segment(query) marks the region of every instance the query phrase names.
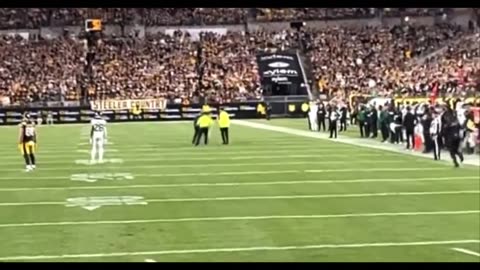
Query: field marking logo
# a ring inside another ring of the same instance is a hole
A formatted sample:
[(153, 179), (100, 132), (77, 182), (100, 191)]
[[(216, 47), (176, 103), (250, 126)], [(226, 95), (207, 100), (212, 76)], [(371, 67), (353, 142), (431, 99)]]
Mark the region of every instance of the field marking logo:
[(68, 207), (80, 207), (87, 210), (92, 211), (96, 209), (100, 208), (104, 206), (110, 206), (133, 205), (146, 205), (148, 204), (142, 196), (103, 196), (99, 197), (85, 197), (67, 198), (65, 206)]
[(283, 62), (275, 62), (268, 64), (269, 67), (274, 68), (285, 68), (290, 66), (290, 64)]
[(91, 174), (75, 174), (71, 175), (70, 180), (73, 181), (77, 181), (93, 183), (101, 180), (110, 181), (119, 181), (128, 180), (132, 180), (135, 178), (129, 173), (95, 173)]

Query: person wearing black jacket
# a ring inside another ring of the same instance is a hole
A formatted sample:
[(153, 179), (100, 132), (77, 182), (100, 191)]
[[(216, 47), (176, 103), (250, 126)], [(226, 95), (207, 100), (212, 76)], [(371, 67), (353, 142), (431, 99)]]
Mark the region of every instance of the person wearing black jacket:
[(265, 108), (266, 120), (270, 120), (272, 108), (269, 102), (266, 102), (265, 104)]
[(454, 163), (455, 168), (460, 166), (456, 158), (457, 155), (460, 159), (460, 162), (463, 162), (464, 158), (462, 152), (461, 154), (460, 145), (462, 140), (461, 133), (461, 126), (457, 118), (453, 112), (448, 111), (444, 114), (446, 117), (442, 117), (442, 120), (444, 128), (442, 128), (446, 146)]
[(372, 118), (371, 109), (367, 107), (365, 110), (365, 125), (364, 132), (365, 138), (369, 138), (371, 134), (371, 130), (372, 128), (371, 124)]
[(326, 129), (325, 124), (326, 110), (322, 101), (318, 104), (317, 117), (318, 127), (318, 131), (320, 132), (322, 127), (323, 127), (323, 131), (327, 130)]
[(195, 144), (196, 142), (197, 137), (200, 135), (200, 129), (198, 125), (197, 124), (198, 119), (200, 118), (201, 114), (199, 114), (194, 118), (193, 122), (194, 128), (194, 135), (192, 140), (192, 144)]
[(423, 127), (423, 134), (425, 142), (424, 144), (425, 146), (423, 153), (428, 153), (433, 150), (434, 143), (432, 139), (432, 137), (429, 131), (432, 121), (433, 120), (431, 112), (428, 110), (426, 110), (421, 122), (421, 123)]
[(329, 115), (330, 124), (329, 125), (330, 134), (329, 138), (337, 138), (337, 123), (340, 116), (337, 110), (336, 106), (332, 106), (330, 110)]
[(347, 109), (344, 105), (341, 109), (340, 107), (340, 128), (339, 130), (340, 132), (348, 130), (347, 129)]
[(407, 144), (406, 149), (415, 149), (414, 131), (416, 123), (416, 118), (411, 111), (411, 107), (409, 105), (406, 110), (407, 110), (407, 112), (404, 117), (403, 122), (404, 129), (405, 127)]
[(387, 107), (384, 108), (380, 105), (379, 107), (380, 115), (379, 119), (380, 127), (382, 138), (382, 142), (386, 142), (388, 140), (389, 132), (389, 126), (390, 122), (389, 121), (389, 117), (387, 109)]
[(393, 119), (394, 127), (391, 136), (391, 142), (397, 144), (398, 144), (402, 141), (402, 114), (399, 108), (398, 107), (394, 114), (394, 121)]

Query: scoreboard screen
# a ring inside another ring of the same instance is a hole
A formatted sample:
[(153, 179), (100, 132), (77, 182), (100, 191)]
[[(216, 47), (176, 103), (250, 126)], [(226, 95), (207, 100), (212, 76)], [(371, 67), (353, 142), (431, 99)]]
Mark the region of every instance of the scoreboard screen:
[(99, 19), (89, 19), (85, 20), (85, 28), (86, 32), (98, 32), (102, 30), (102, 21)]

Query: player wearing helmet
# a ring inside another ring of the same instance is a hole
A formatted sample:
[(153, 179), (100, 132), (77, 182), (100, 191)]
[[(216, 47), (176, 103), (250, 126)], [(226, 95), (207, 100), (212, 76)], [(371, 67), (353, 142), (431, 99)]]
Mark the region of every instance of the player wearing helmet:
[(37, 140), (37, 133), (35, 127), (35, 123), (33, 119), (31, 119), (29, 114), (25, 113), (19, 129), (18, 144), (21, 153), (24, 158), (26, 166), (26, 171), (28, 172), (34, 170), (36, 166), (35, 152)]
[(96, 161), (95, 159), (98, 152), (98, 163), (103, 163), (104, 145), (107, 141), (107, 132), (106, 121), (102, 117), (100, 113), (96, 113), (94, 119), (91, 120), (91, 129), (90, 144), (92, 145), (91, 154), (91, 162), (93, 165)]

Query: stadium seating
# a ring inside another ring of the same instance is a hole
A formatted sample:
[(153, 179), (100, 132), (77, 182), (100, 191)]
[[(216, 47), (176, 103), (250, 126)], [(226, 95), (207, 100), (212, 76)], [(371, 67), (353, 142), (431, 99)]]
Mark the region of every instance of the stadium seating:
[[(384, 96), (397, 94), (406, 95), (427, 95), (437, 83), (443, 93), (478, 91), (479, 54), (478, 49), (478, 37), (472, 42), (458, 42), (465, 38), (473, 39), (470, 30), (449, 24), (438, 24), (434, 26), (410, 26), (349, 28), (343, 27), (333, 27), (322, 29), (285, 30), (281, 32), (229, 32), (225, 35), (204, 32), (199, 42), (190, 37), (188, 33), (176, 32), (173, 36), (159, 33), (143, 39), (131, 37), (104, 37), (97, 46), (91, 74), (85, 67), (87, 58), (84, 42), (64, 37), (53, 40), (24, 40), (18, 37), (3, 37), (0, 41), (0, 61), (5, 63), (0, 70), (0, 96), (8, 96), (12, 103), (39, 101), (51, 101), (78, 100), (82, 89), (88, 89), (89, 99), (106, 98), (132, 98), (165, 97), (176, 104), (186, 99), (193, 101), (238, 101), (261, 98), (261, 90), (255, 57), (258, 51), (277, 49), (301, 49), (312, 64), (312, 72), (319, 90), (324, 93), (345, 95), (352, 92), (374, 94)], [(35, 27), (50, 25), (74, 25), (82, 23), (85, 18), (98, 17), (111, 24), (128, 24), (138, 19), (147, 26), (152, 25), (232, 24), (244, 22), (250, 14), (260, 21), (329, 18), (333, 19), (377, 16), (379, 9), (323, 9), (319, 8), (293, 9), (237, 9), (168, 8), (148, 9), (40, 9), (21, 9), (5, 8), (0, 10), (0, 26), (10, 28)], [(385, 16), (425, 15), (446, 11), (434, 9), (381, 10)], [(425, 56), (441, 48), (449, 49), (425, 60)]]

